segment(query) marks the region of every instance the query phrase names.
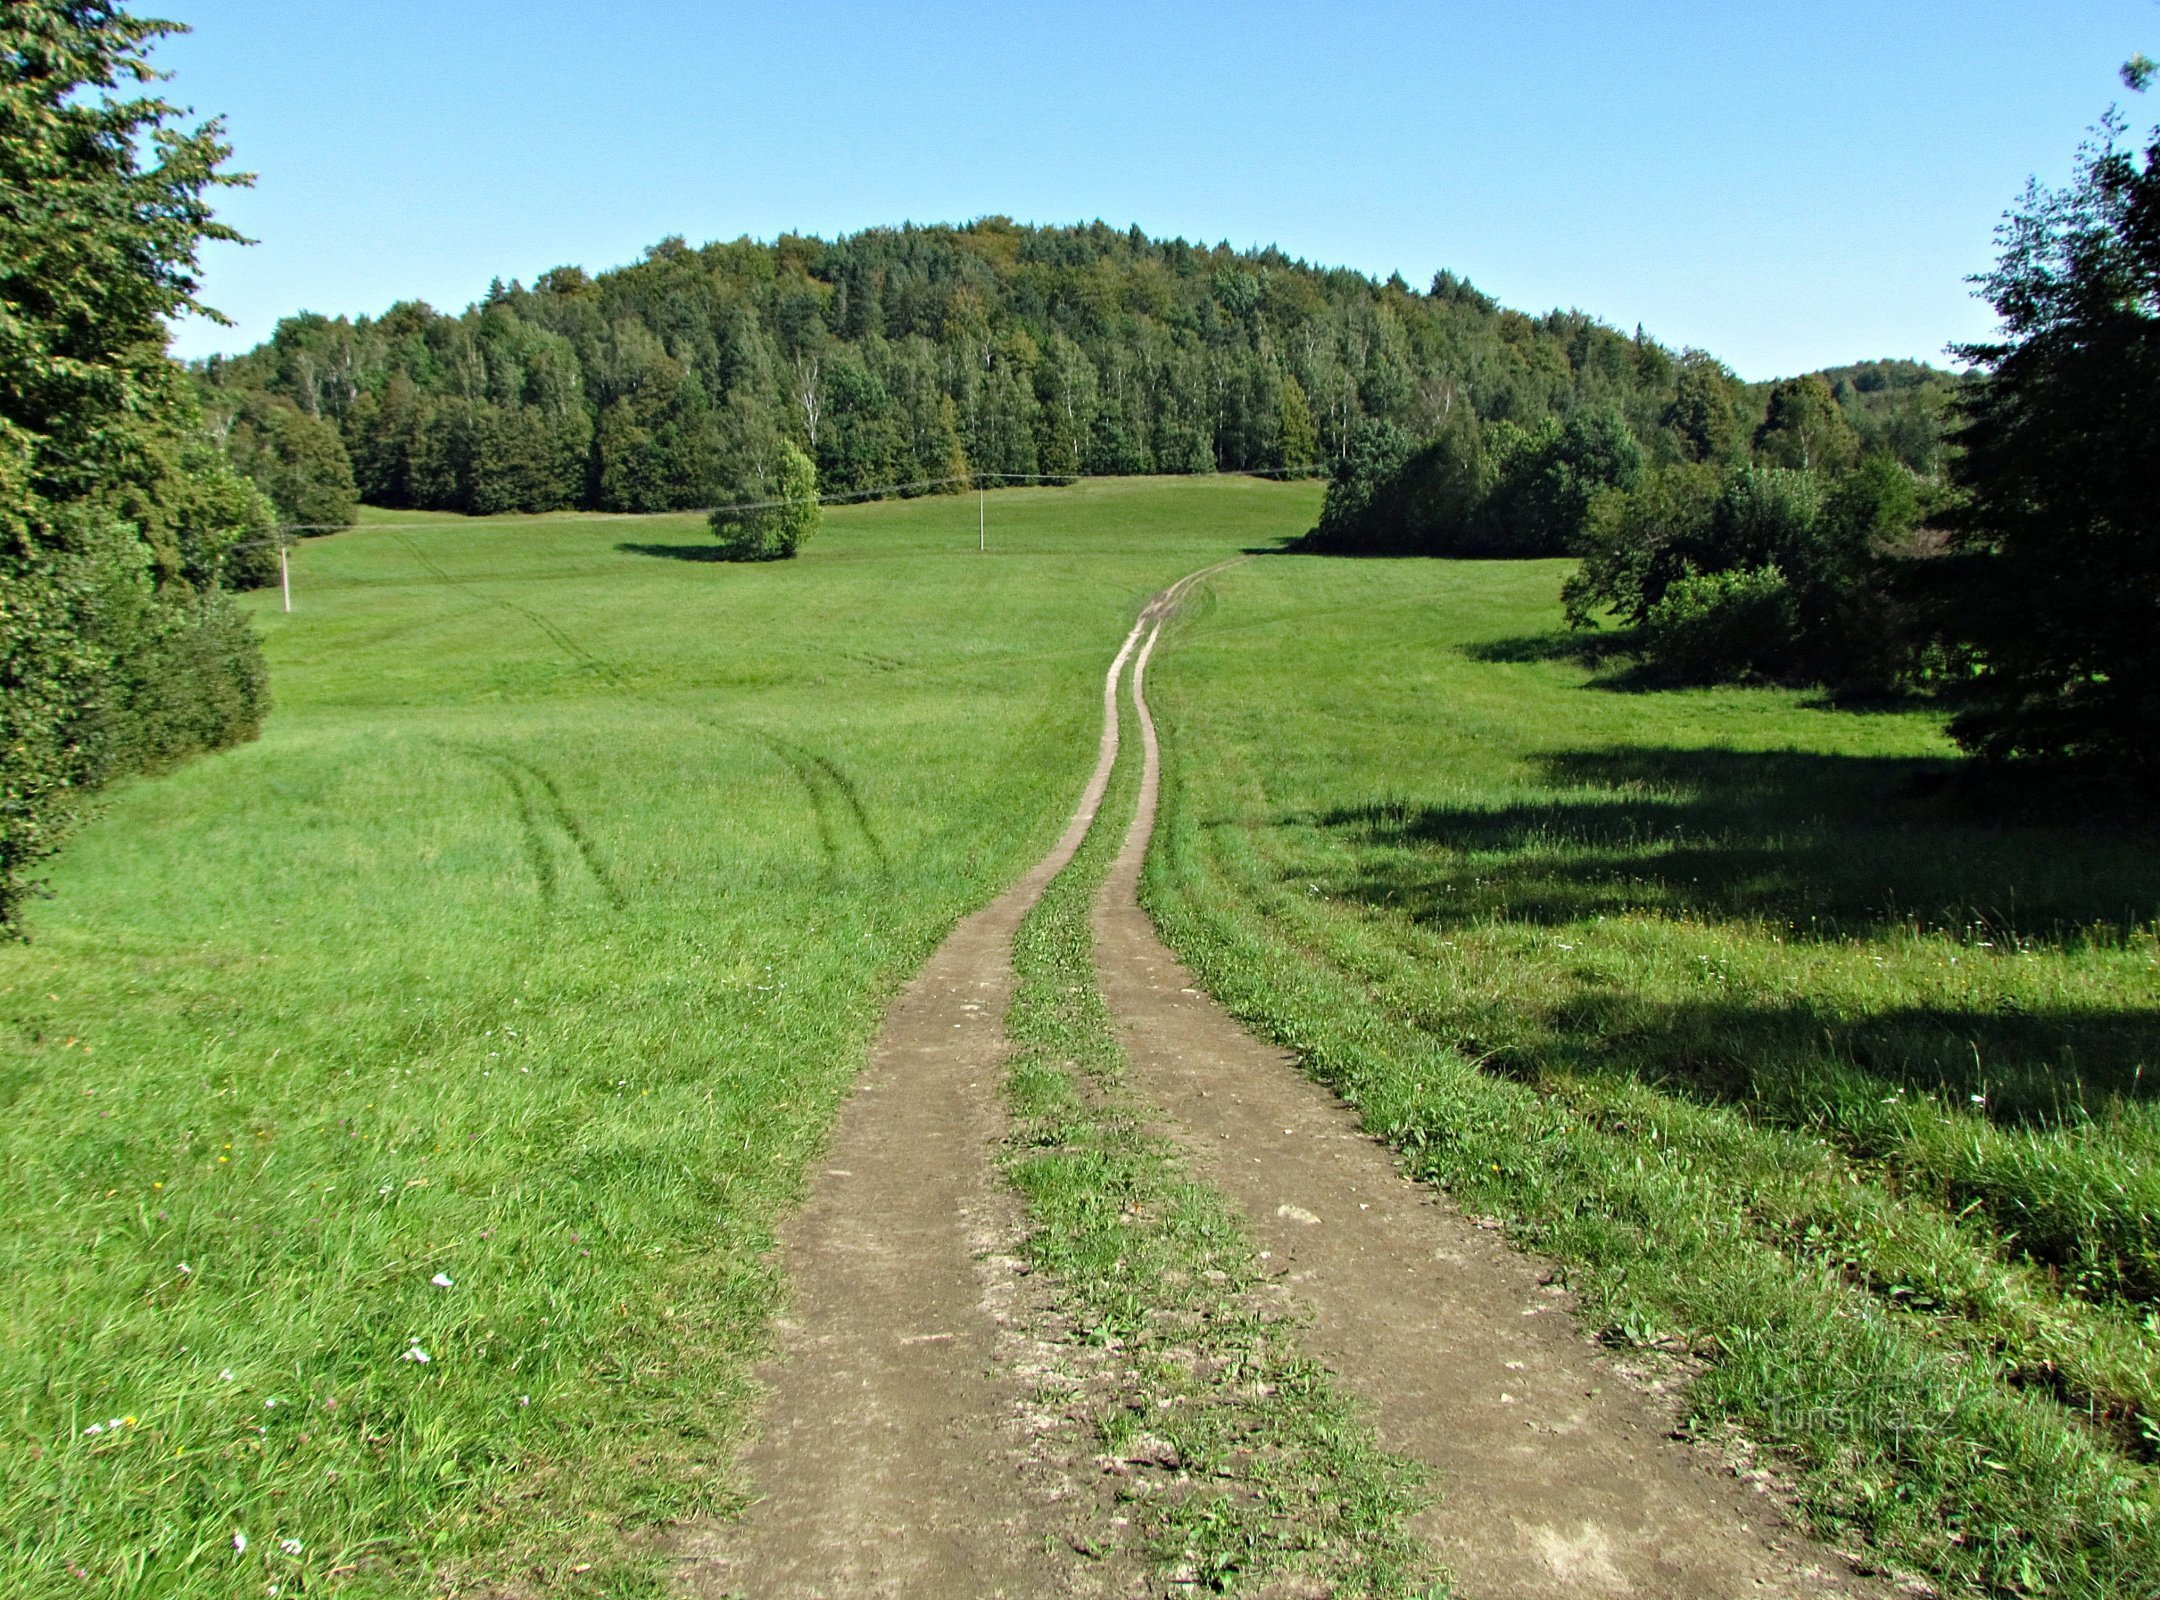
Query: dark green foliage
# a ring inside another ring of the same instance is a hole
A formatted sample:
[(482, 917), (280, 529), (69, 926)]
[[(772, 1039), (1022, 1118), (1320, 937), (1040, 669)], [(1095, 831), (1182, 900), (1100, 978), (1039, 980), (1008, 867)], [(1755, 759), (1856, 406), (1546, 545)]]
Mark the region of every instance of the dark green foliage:
[(1945, 633), (1970, 656), (1971, 672), (1951, 682), (1960, 710), (1951, 731), (1964, 747), (1992, 761), (2076, 760), (2150, 783), (2160, 776), (2160, 500), (2153, 473), (2160, 456), (2160, 131), (2141, 152), (2121, 146), (2121, 124), (2111, 121), (2081, 155), (2074, 183), (2060, 192), (2033, 186), (2002, 231), (2003, 255), (1983, 286), (2006, 328), (2004, 341), (1967, 350), (1987, 376), (1964, 400), (1954, 475), (1967, 497), (1955, 520), (1956, 555), (1942, 565), (1939, 589)]
[(1743, 387), (1725, 366), (1702, 352), (1684, 351), (1674, 375), (1674, 393), (1663, 420), (1677, 441), (1683, 459), (1697, 462), (1730, 463), (1745, 456), (1745, 436), (1741, 416), (1747, 405)]
[(1585, 411), (1572, 414), (1565, 423), (1549, 416), (1538, 429), (1528, 432), (1506, 422), (1498, 425), (1487, 440), (1491, 484), (1474, 516), (1463, 521), (1461, 539), (1450, 546), (1442, 529), (1438, 547), (1447, 554), (1522, 557), (1568, 554), (1579, 541), (1593, 500), (1605, 489), (1632, 487), (1643, 471), (1644, 452), (1622, 418), (1610, 411)]
[(1286, 475), (1300, 475), (1319, 459), (1319, 437), (1306, 394), (1294, 376), (1286, 375), (1279, 387), (1277, 432), (1278, 448)]
[(224, 593), (214, 589), (169, 597), (128, 619), (136, 625), (131, 637), (112, 640), (116, 664), (108, 707), (109, 735), (95, 746), (109, 773), (160, 771), (193, 756), (256, 738), (269, 703), (268, 676), (252, 626)]
[(1533, 429), (1505, 420), (1483, 428), (1466, 406), (1447, 413), (1430, 442), (1415, 450), (1399, 430), (1360, 432), (1349, 455), (1337, 465), (1320, 524), (1309, 539), (1310, 548), (1337, 551), (1380, 551), (1464, 557), (1527, 557), (1565, 554), (1577, 544), (1594, 498), (1605, 489), (1633, 485), (1641, 475), (1644, 453), (1623, 419), (1612, 410), (1578, 411), (1565, 422), (1549, 414)]
[(1570, 624), (1588, 628), (1606, 609), (1639, 629), (1632, 642), (1652, 676), (1691, 683), (1746, 676), (1878, 691), (1895, 683), (1910, 665), (1913, 630), (1895, 596), (1894, 565), (1921, 515), (1921, 496), (1911, 474), (1887, 457), (1872, 457), (1841, 479), (1794, 468), (1744, 466), (1720, 474), (1706, 464), (1676, 464), (1647, 473), (1632, 490), (1616, 490), (1597, 499), (1587, 523), (1582, 565), (1563, 587)]
[[(1393, 423), (1378, 421), (1365, 424), (1352, 436), (1349, 449), (1336, 461), (1325, 495), (1320, 519), (1310, 541), (1317, 547), (1345, 551), (1391, 548), (1399, 538), (1399, 499), (1405, 470), (1415, 456), (1422, 462), (1447, 448), (1445, 441), (1418, 452), (1409, 436)], [(1434, 464), (1425, 469), (1430, 475), (1475, 481), (1474, 457), (1464, 463), (1449, 455), (1446, 466)]]
[(1757, 458), (1769, 465), (1808, 471), (1834, 472), (1848, 468), (1859, 458), (1859, 438), (1844, 417), (1829, 384), (1818, 374), (1777, 383), (1769, 395), (1766, 416), (1753, 441)]
[(1858, 436), (1861, 456), (1887, 454), (1923, 477), (1935, 477), (1945, 464), (1944, 437), (1950, 405), (1968, 380), (1910, 360), (1881, 360), (1828, 369), (1819, 374), (1829, 385), (1847, 421)]
[(1775, 565), (1685, 574), (1672, 583), (1642, 618), (1639, 636), (1644, 655), (1668, 676), (1683, 681), (1709, 681), (1733, 675), (1775, 676), (1788, 668), (1800, 621), (1790, 583)]
[(1300, 473), (1345, 462), (1362, 427), (1382, 422), (1425, 444), (1462, 419), (1511, 420), (1534, 432), (1547, 415), (1618, 415), (1639, 435), (1659, 429), (1676, 362), (1639, 334), (1631, 338), (1573, 312), (1524, 317), (1443, 273), (1428, 293), (1295, 261), (1278, 252), (1206, 248), (1103, 227), (1023, 228), (996, 217), (965, 226), (873, 230), (829, 242), (795, 237), (691, 247), (666, 240), (633, 266), (593, 277), (570, 267), (496, 289), (459, 316), (404, 302), (373, 319), (288, 318), (267, 345), (202, 369), (211, 390), (272, 393), (337, 425), (368, 503), (471, 511), (565, 505), (634, 510), (711, 506), (725, 498), (728, 408), (748, 406), (810, 456), (829, 492), (854, 494), (894, 485), (961, 486), (974, 476), (1237, 472)]
[(282, 523), (300, 532), (331, 531), (351, 524), (358, 500), (351, 463), (337, 428), (278, 396), (250, 393), (232, 419), (226, 440), (228, 457), (271, 500)]
[(165, 355), (165, 319), (199, 307), (194, 272), (201, 240), (238, 237), (212, 219), (207, 200), (227, 153), (215, 123), (181, 132), (169, 103), (110, 92), (152, 79), (145, 52), (171, 26), (142, 20), (99, 0), (24, 0), (0, 13), (0, 193), (17, 198), (0, 207), (0, 927), (14, 928), (36, 863), (58, 845), (82, 791), (116, 774), (150, 768), (254, 733), (264, 702), (261, 660), (250, 632), (216, 587), (260, 565), (268, 508), (204, 437), (185, 374)]
[(1563, 594), (1571, 627), (1593, 626), (1600, 611), (1610, 609), (1625, 624), (1639, 624), (1677, 578), (1694, 569), (1697, 553), (1709, 546), (1721, 488), (1720, 474), (1709, 465), (1691, 462), (1666, 466), (1647, 473), (1633, 490), (1599, 499), (1585, 531), (1581, 566), (1565, 583)]
[(775, 439), (767, 456), (751, 461), (729, 487), (744, 498), (713, 510), (709, 521), (723, 559), (738, 561), (762, 561), (792, 558), (816, 530), (821, 514), (816, 466), (793, 441)]

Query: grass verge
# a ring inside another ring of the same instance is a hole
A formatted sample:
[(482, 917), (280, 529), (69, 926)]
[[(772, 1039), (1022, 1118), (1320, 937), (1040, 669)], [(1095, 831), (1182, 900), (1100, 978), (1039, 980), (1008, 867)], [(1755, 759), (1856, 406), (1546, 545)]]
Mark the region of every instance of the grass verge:
[(1770, 1448), (1816, 1526), (1961, 1592), (2143, 1596), (2160, 1564), (2160, 1325), (2145, 1285), (2155, 1121), (2154, 874), (2149, 830), (2106, 822), (1977, 815), (1961, 796), (1915, 784), (1943, 766), (1940, 733), (1925, 715), (1850, 716), (1771, 690), (1622, 694), (1519, 642), (1553, 628), (1557, 564), (1348, 563), (1291, 557), (1243, 567), (1149, 678), (1169, 765), (1145, 898), (1173, 946), (1240, 1017), (1293, 1050), (1432, 1180), (1558, 1260), (1608, 1340), (1685, 1351), (1705, 1366), (1688, 1395), (1694, 1421)]
[(1120, 1476), (1118, 1497), (1145, 1553), (1173, 1582), (1207, 1592), (1235, 1593), (1296, 1573), (1341, 1596), (1401, 1597), (1444, 1593), (1404, 1522), (1422, 1502), (1416, 1469), (1378, 1449), (1368, 1424), (1320, 1366), (1297, 1352), (1297, 1330), (1223, 1196), (1190, 1178), (1180, 1157), (1121, 1088), (1123, 1054), (1093, 971), (1090, 907), (1134, 811), (1138, 740), (1127, 736), (1099, 815), (1080, 850), (1019, 928), (1013, 952), (1019, 985), (1006, 1024), (1016, 1048), (1007, 1079), (1016, 1122), (1006, 1169), (1026, 1201), (1031, 1226), (1025, 1248), (1085, 1337), (1107, 1348), (1123, 1381), (1118, 1399), (1095, 1417), (1099, 1450)]

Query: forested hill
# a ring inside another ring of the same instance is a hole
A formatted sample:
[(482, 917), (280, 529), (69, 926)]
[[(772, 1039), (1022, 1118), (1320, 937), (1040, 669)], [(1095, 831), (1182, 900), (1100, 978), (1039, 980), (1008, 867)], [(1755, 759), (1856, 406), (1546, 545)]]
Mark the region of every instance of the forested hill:
[[(757, 493), (782, 436), (809, 452), (827, 494), (981, 474), (1092, 474), (1324, 468), (1347, 453), (1362, 421), (1385, 421), (1420, 439), (1473, 418), (1531, 425), (1587, 409), (1618, 416), (1654, 459), (1687, 451), (1687, 429), (1712, 415), (1743, 432), (1761, 418), (1766, 400), (1707, 356), (1672, 351), (1572, 312), (1524, 316), (1444, 272), (1424, 291), (1260, 252), (1158, 240), (1101, 225), (1039, 229), (992, 218), (965, 226), (874, 229), (829, 242), (796, 236), (693, 247), (671, 238), (633, 265), (598, 275), (558, 267), (528, 288), (513, 282), (457, 316), (405, 302), (376, 317), (293, 316), (261, 348), (199, 369), (213, 410), (232, 418), (233, 451), (296, 522), (334, 520), (344, 473), (369, 503), (487, 512), (578, 507), (645, 512), (710, 505)], [(1863, 437), (1930, 471), (1944, 374), (1892, 362), (1845, 370), (1837, 394)]]

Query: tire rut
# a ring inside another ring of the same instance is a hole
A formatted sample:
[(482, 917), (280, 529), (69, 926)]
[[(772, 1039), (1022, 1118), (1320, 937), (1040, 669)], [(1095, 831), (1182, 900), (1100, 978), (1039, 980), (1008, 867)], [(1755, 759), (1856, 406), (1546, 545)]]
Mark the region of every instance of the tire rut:
[(1137, 898), (1159, 790), (1159, 745), (1144, 697), (1144, 673), (1174, 601), (1150, 610), (1150, 632), (1135, 664), (1131, 686), (1144, 760), (1138, 812), (1094, 909), (1095, 957), (1102, 994), (1118, 1021), (1134, 1090), (1164, 1114), (1169, 1131), (1202, 1175), (1230, 1196), (1313, 1319), (1304, 1344), (1372, 1405), (1381, 1445), (1433, 1467), (1440, 1499), (1418, 1522), (1464, 1596), (1487, 1600), (1640, 1595), (1685, 1600), (1896, 1592), (1858, 1575), (1844, 1557), (1795, 1533), (1772, 1500), (1739, 1484), (1702, 1450), (1671, 1439), (1671, 1415), (1583, 1338), (1550, 1274), (1432, 1191), (1402, 1177), (1390, 1153), (1333, 1094), (1299, 1072), (1295, 1057), (1244, 1032), (1162, 944)]
[[(784, 765), (806, 793), (818, 834), (828, 879), (840, 876), (846, 853), (836, 811), (851, 823), (878, 876), (890, 877), (890, 857), (851, 778), (836, 763), (816, 751), (751, 724), (697, 712), (691, 715), (703, 725), (761, 745)], [(636, 692), (621, 670), (593, 653), (542, 611), (488, 592), (478, 584), (449, 572), (410, 535), (397, 536), (421, 569), (448, 587), (463, 591), (482, 604), (505, 610), (527, 621), (567, 659), (610, 690), (632, 697)], [(536, 768), (523, 769), (547, 791), (547, 804), (610, 901), (621, 910), (624, 898), (599, 859), (590, 840), (563, 805), (555, 784)], [(535, 856), (543, 897), (552, 902), (557, 884), (543, 856)], [(537, 827), (525, 791), (512, 778), (530, 830)]]
[(778, 1230), (780, 1259), (790, 1286), (773, 1356), (760, 1371), (768, 1390), (760, 1433), (741, 1461), (757, 1499), (733, 1525), (697, 1529), (682, 1542), (679, 1588), (703, 1597), (1006, 1597), (1015, 1600), (1102, 1592), (1111, 1572), (1074, 1558), (1055, 1503), (1063, 1487), (1030, 1480), (1029, 1393), (1020, 1366), (1006, 1350), (1017, 1280), (1015, 1247), (1023, 1226), (1017, 1197), (998, 1178), (996, 1158), (1005, 1134), (1003, 1018), (1014, 992), (1010, 945), (1021, 919), (1078, 847), (1100, 803), (1116, 756), (1116, 689), (1127, 660), (1173, 585), (1135, 623), (1104, 679), (1105, 722), (1096, 766), (1064, 835), (1020, 881), (957, 926), (891, 1006), (864, 1070), (840, 1112), (805, 1206)]
[(557, 781), (542, 767), (497, 748), (470, 744), (454, 744), (447, 747), (502, 776), (516, 801), (528, 864), (532, 867), (541, 899), (551, 909), (557, 904), (563, 884), (555, 863), (558, 853), (566, 853), (581, 866), (608, 905), (619, 912), (627, 907), (627, 898), (607, 867), (586, 827), (564, 799)]

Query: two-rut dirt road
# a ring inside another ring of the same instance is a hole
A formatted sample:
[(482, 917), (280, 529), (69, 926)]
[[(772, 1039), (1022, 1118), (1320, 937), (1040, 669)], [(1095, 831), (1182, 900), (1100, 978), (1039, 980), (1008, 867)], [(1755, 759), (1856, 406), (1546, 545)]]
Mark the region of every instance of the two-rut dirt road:
[(1669, 1435), (1670, 1420), (1584, 1339), (1535, 1266), (1429, 1190), (1409, 1182), (1341, 1104), (1211, 1002), (1157, 938), (1136, 896), (1152, 826), (1160, 760), (1143, 679), (1164, 624), (1208, 568), (1150, 600), (1106, 673), (1100, 758), (1069, 826), (1049, 854), (999, 899), (961, 922), (892, 1007), (802, 1210), (781, 1232), (790, 1291), (759, 1435), (744, 1464), (758, 1498), (736, 1525), (703, 1533), (687, 1545), (679, 1574), (689, 1594), (762, 1600), (1159, 1594), (1138, 1566), (1075, 1553), (1074, 1523), (1094, 1505), (1079, 1461), (1048, 1472), (1029, 1438), (1028, 1323), (1043, 1321), (1047, 1291), (1018, 1273), (1019, 1203), (997, 1176), (1013, 933), (1093, 824), (1119, 745), (1118, 689), (1127, 665), (1143, 756), (1140, 806), (1094, 911), (1098, 979), (1122, 1032), (1135, 1087), (1204, 1178), (1230, 1197), (1311, 1316), (1307, 1347), (1370, 1405), (1382, 1444), (1433, 1468), (1438, 1500), (1418, 1525), (1466, 1598), (1628, 1595), (1694, 1599), (1886, 1592), (1786, 1527), (1775, 1506)]

